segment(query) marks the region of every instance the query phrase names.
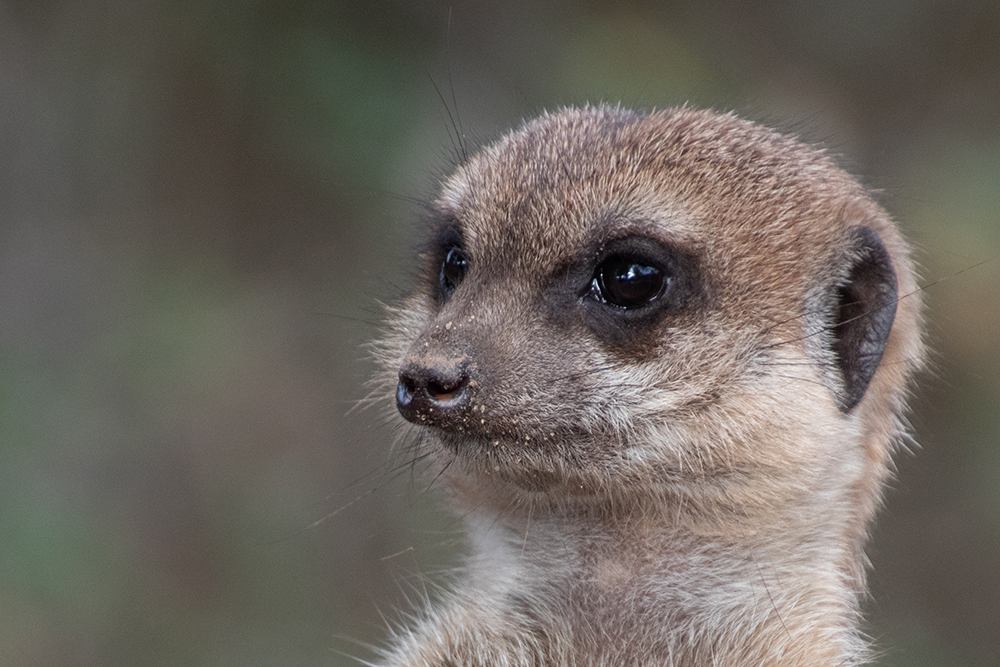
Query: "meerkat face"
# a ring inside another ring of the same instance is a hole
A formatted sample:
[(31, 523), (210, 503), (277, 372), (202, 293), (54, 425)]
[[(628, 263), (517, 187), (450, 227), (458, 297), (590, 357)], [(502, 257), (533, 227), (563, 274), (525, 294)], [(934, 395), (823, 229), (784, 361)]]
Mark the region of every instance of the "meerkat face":
[[(918, 356), (914, 308), (897, 302), (897, 294), (914, 290), (905, 249), (892, 224), (861, 188), (819, 151), (735, 117), (681, 109), (643, 115), (606, 107), (545, 115), (498, 141), (457, 169), (434, 204), (420, 282), (397, 315), (382, 356), (389, 373), (398, 378), (396, 404), (403, 417), (424, 429), (426, 445), (466, 475), (494, 478), (530, 490), (563, 489), (581, 495), (643, 490), (806, 467), (864, 445), (869, 413), (898, 411), (906, 372), (876, 371), (884, 357), (895, 363)], [(900, 317), (910, 324), (914, 335), (896, 333)], [(885, 400), (869, 400), (874, 377)]]

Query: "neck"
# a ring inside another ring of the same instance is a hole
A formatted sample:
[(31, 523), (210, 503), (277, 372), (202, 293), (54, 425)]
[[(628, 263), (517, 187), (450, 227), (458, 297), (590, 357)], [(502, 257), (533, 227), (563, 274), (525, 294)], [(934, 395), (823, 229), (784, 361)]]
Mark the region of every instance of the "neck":
[(469, 515), (472, 554), (469, 560), (466, 596), (497, 601), (517, 601), (524, 609), (522, 633), (567, 645), (539, 647), (547, 655), (586, 656), (576, 664), (641, 664), (651, 656), (669, 656), (671, 665), (848, 665), (860, 662), (864, 652), (856, 630), (859, 582), (857, 562), (860, 552), (848, 524), (831, 518), (845, 515), (819, 506), (814, 489), (761, 512), (736, 511), (717, 506), (710, 514), (691, 511), (675, 499), (613, 507), (580, 503), (556, 505), (542, 501), (520, 503), (517, 511)]

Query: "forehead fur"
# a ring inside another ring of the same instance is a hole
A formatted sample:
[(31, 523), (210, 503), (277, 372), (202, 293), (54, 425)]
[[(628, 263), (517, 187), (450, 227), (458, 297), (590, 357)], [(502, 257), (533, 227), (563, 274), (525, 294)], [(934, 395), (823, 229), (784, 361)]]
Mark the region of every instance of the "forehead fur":
[[(858, 185), (821, 151), (737, 117), (683, 108), (643, 114), (607, 107), (564, 110), (535, 119), (481, 151), (448, 180), (437, 203), (443, 215), (458, 220), (470, 255), (526, 270), (580, 252), (595, 236), (600, 240), (631, 231), (654, 235), (697, 252), (709, 268), (733, 275), (754, 275), (774, 293), (781, 285), (800, 285), (834, 263), (846, 226), (862, 223), (892, 234), (878, 209)], [(726, 288), (746, 291), (750, 286), (733, 283)]]

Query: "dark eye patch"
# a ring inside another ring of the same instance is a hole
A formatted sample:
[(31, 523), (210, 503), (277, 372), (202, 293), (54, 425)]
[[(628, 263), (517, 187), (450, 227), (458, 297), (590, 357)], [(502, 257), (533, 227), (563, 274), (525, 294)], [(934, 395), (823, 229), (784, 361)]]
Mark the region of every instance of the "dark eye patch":
[(616, 239), (602, 245), (586, 262), (588, 282), (580, 291), (579, 306), (589, 330), (607, 345), (629, 355), (640, 355), (661, 340), (665, 321), (687, 312), (701, 292), (698, 279), (698, 264), (696, 255), (652, 237), (638, 235)]
[(426, 280), (436, 301), (440, 304), (447, 302), (464, 278), (469, 268), (469, 260), (460, 226), (456, 219), (447, 218), (432, 222), (434, 227), (429, 243), (425, 246), (424, 255)]
[(443, 301), (447, 301), (458, 287), (464, 278), (468, 270), (469, 261), (464, 251), (454, 246), (447, 251), (441, 264), (438, 281), (438, 288)]

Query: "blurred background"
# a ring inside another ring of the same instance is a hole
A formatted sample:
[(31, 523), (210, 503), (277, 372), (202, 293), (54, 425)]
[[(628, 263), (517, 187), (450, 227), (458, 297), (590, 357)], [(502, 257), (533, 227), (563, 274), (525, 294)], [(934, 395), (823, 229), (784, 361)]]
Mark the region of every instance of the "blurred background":
[(379, 332), (380, 303), (400, 297), (409, 281), (419, 207), (452, 162), (455, 125), (474, 146), (543, 109), (592, 101), (647, 107), (684, 103), (736, 111), (829, 145), (866, 184), (884, 190), (882, 200), (914, 242), (926, 289), (935, 368), (922, 376), (912, 419), (920, 448), (898, 457), (899, 474), (871, 543), (870, 633), (882, 650), (879, 665), (997, 665), (1000, 654), (1000, 135), (1000, 3), (974, 0), (694, 2), (362, 1), (0, 0), (0, 665), (59, 666), (116, 665), (349, 666), (385, 637), (384, 619), (440, 581), (462, 546), (454, 524), (418, 476), (388, 474), (393, 431), (380, 410), (352, 411), (373, 368), (362, 346)]

